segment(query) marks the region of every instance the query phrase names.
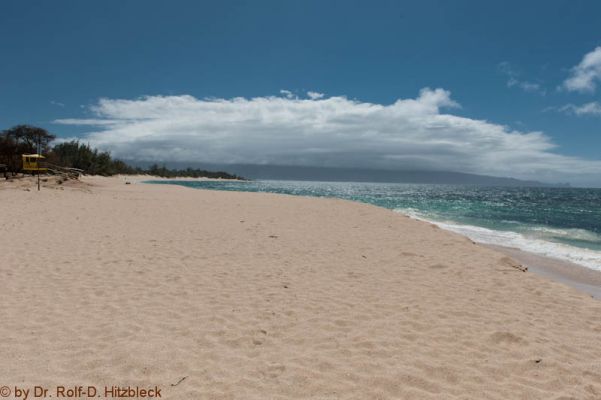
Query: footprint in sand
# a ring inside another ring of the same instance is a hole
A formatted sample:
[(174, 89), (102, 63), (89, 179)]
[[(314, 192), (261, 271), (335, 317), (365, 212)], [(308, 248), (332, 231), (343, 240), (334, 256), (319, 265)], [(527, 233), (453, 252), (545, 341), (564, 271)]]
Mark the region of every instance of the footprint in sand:
[(491, 341), (496, 344), (504, 344), (502, 343), (511, 344), (520, 344), (526, 342), (522, 338), (510, 332), (494, 332), (490, 337)]

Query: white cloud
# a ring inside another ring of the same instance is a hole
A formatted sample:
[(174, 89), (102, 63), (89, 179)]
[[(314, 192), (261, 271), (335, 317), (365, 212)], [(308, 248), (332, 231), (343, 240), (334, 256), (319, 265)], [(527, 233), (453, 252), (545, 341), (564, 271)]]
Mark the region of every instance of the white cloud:
[(507, 87), (517, 87), (528, 93), (537, 93), (541, 95), (546, 95), (546, 91), (540, 84), (519, 79), (520, 73), (513, 68), (509, 62), (501, 62), (498, 66), (499, 70), (508, 77), (507, 83)]
[(67, 119), (57, 119), (53, 121), (58, 124), (67, 125), (80, 125), (78, 126), (87, 125), (95, 126), (110, 125), (117, 125), (122, 122), (119, 120), (101, 119), (95, 118), (97, 119), (76, 119), (71, 118)]
[(322, 93), (312, 91), (308, 91), (307, 94), (308, 97), (313, 100), (316, 100), (324, 97), (324, 94)]
[(535, 93), (546, 94), (545, 90), (543, 89), (542, 88), (540, 84), (530, 82), (526, 81), (520, 81), (514, 78), (510, 78), (507, 83), (507, 87), (512, 87), (516, 86), (520, 88), (524, 91), (526, 92)]
[(57, 101), (52, 100), (51, 99), (50, 104), (61, 107), (65, 107), (65, 104)]
[(282, 89), (281, 91), (280, 89), (280, 94), (289, 99), (291, 99), (295, 97), (293, 93), (292, 92), (288, 90)]
[(460, 107), (446, 90), (424, 88), (416, 99), (401, 99), (389, 105), (362, 102), (338, 96), (316, 99), (305, 99), (272, 96), (268, 97), (221, 99), (197, 99), (191, 96), (152, 96), (132, 100), (102, 99), (89, 109), (96, 118), (59, 120), (58, 123), (87, 125), (94, 129), (85, 136), (86, 142), (112, 153), (116, 157), (135, 160), (222, 163), (239, 163), (374, 168), (447, 170), (557, 182), (570, 180), (581, 184), (595, 182), (600, 185), (601, 163), (553, 153), (554, 145), (542, 132), (520, 132), (501, 125), (442, 112), (444, 108)]
[(576, 115), (581, 116), (587, 116), (585, 115), (594, 116), (601, 116), (601, 103), (595, 102), (592, 102), (581, 105), (568, 104), (559, 108), (559, 110), (567, 113)]
[(570, 75), (563, 83), (562, 87), (569, 91), (587, 92), (592, 93), (595, 91), (597, 83), (601, 80), (601, 45), (585, 55), (580, 63), (571, 69)]

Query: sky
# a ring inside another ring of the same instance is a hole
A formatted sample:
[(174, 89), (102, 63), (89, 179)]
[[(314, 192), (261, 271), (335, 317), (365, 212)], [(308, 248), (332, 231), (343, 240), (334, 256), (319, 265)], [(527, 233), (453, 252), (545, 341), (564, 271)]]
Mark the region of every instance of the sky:
[(396, 169), (439, 169), (601, 187), (601, 2), (597, 1), (298, 1), (109, 1), (5, 1), (0, 2), (0, 129), (23, 123), (45, 127), (62, 140), (79, 139), (127, 160), (269, 164)]

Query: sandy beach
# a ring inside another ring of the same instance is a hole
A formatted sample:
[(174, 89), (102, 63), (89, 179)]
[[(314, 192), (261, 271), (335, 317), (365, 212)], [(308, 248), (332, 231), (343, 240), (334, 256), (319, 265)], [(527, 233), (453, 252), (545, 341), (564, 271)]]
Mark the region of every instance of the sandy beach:
[(106, 386), (161, 388), (161, 398), (176, 399), (601, 399), (601, 303), (587, 293), (530, 272), (522, 272), (507, 254), (474, 243), (464, 237), (382, 208), (346, 201), (257, 193), (203, 191), (168, 185), (144, 185), (138, 179), (85, 177), (82, 182), (69, 182), (39, 191), (20, 186), (0, 188), (0, 386), (8, 387), (13, 399), (17, 389), (42, 386), (53, 395), (57, 387), (94, 386), (102, 399)]

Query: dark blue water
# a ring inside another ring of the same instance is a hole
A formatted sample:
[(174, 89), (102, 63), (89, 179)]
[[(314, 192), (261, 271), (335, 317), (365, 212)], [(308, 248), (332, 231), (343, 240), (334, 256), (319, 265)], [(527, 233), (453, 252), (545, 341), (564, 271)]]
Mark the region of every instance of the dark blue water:
[(494, 244), (509, 245), (542, 254), (572, 261), (601, 270), (601, 189), (549, 188), (515, 188), (450, 185), (360, 183), (338, 182), (262, 181), (150, 181), (157, 184), (175, 184), (200, 189), (279, 193), (306, 196), (340, 198), (372, 204), (406, 213), (414, 217), (438, 223), (442, 227), (464, 234), (477, 241)]

